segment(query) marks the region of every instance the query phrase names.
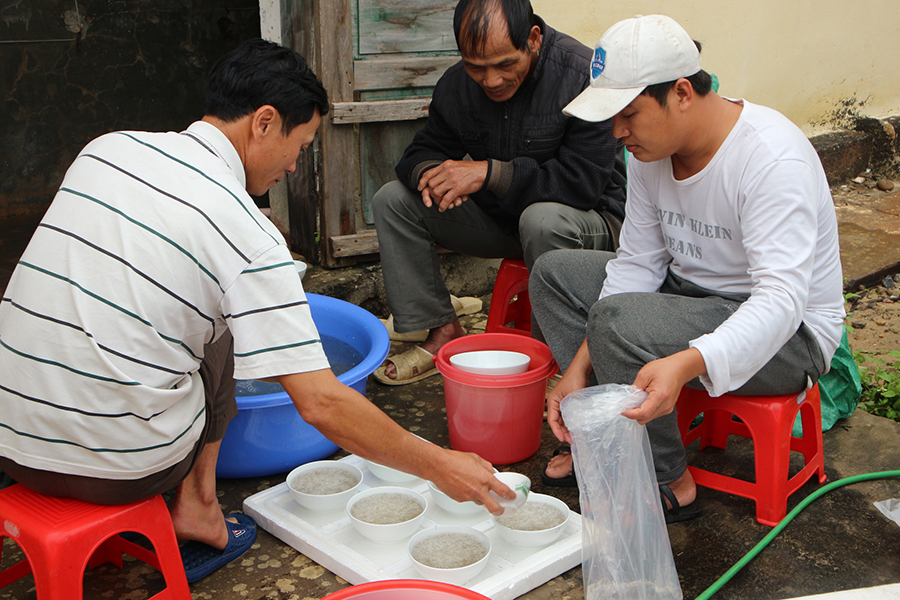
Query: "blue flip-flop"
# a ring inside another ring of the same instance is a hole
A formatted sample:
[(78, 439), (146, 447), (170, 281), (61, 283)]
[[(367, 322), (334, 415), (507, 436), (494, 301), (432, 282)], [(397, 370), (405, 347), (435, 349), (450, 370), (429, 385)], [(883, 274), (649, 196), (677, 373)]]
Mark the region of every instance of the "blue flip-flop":
[[(181, 546), (181, 554), (185, 569), (188, 583), (193, 583), (205, 577), (221, 567), (243, 555), (253, 544), (257, 535), (257, 527), (255, 521), (247, 515), (240, 513), (232, 513), (226, 517), (226, 522), (229, 532), (229, 540), (224, 550), (218, 550), (206, 544), (195, 541), (190, 541)], [(233, 517), (238, 520), (237, 524), (227, 520)]]

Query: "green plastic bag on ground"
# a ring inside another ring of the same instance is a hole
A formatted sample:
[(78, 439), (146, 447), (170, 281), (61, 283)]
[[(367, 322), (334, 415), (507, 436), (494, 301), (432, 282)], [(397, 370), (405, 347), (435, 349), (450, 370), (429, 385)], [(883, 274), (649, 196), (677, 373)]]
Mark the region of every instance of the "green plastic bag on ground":
[[(848, 340), (846, 327), (843, 327), (841, 342), (832, 359), (829, 372), (820, 377), (818, 381), (821, 399), (822, 427), (823, 431), (828, 431), (840, 419), (848, 417), (855, 411), (861, 396), (862, 386), (858, 367), (851, 353)], [(801, 420), (799, 413), (793, 427), (792, 435), (799, 438), (802, 434)]]

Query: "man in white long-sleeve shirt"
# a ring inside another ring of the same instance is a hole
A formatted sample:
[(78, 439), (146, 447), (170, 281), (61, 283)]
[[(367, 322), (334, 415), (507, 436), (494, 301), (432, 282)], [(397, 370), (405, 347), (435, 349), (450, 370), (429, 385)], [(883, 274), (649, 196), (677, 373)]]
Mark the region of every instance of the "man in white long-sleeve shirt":
[[(590, 87), (564, 110), (572, 116), (591, 121), (613, 118), (615, 136), (622, 139), (630, 153), (626, 215), (618, 253), (555, 251), (538, 261), (531, 276), (531, 297), (536, 318), (565, 375), (549, 397), (548, 422), (561, 441), (569, 437), (559, 411), (559, 402), (571, 391), (596, 383), (633, 383), (649, 393), (644, 403), (624, 415), (647, 425), (668, 522), (694, 517), (696, 489), (686, 464), (674, 411), (681, 386), (704, 387), (713, 397), (729, 392), (748, 395), (788, 394), (809, 388), (826, 370), (840, 341), (844, 310), (836, 217), (827, 181), (816, 152), (801, 131), (779, 112), (744, 101), (724, 98), (711, 91), (711, 78), (700, 66), (699, 47), (675, 21), (659, 14), (625, 20), (611, 27), (597, 43)], [(543, 477), (550, 483), (571, 473), (571, 457), (564, 451), (552, 461)]]

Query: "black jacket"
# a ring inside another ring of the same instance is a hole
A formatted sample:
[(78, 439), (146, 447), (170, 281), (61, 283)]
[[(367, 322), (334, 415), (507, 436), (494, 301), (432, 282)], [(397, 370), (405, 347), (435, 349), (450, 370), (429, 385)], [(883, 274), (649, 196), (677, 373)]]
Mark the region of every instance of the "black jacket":
[(561, 110), (588, 85), (591, 51), (578, 41), (549, 27), (539, 20), (543, 35), (539, 58), (532, 74), (509, 101), (494, 103), (465, 72), (461, 61), (447, 69), (434, 88), (427, 125), (418, 132), (396, 167), (397, 178), (415, 192), (422, 172), (448, 159), (459, 160), (469, 154), (473, 160), (492, 160), (490, 177), (484, 188), (470, 197), (503, 227), (512, 232), (516, 230), (519, 217), (526, 207), (537, 202), (557, 202), (585, 210), (607, 211), (620, 220), (624, 218), (625, 186), (624, 162), (617, 160), (617, 142), (613, 136), (611, 121), (592, 123), (565, 116)]

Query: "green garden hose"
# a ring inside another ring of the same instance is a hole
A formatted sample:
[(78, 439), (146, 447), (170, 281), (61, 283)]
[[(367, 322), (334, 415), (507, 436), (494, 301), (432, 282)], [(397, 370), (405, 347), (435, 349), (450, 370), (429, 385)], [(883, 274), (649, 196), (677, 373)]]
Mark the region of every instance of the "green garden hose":
[(896, 477), (900, 477), (900, 470), (894, 470), (856, 475), (838, 480), (828, 484), (812, 493), (802, 501), (765, 537), (722, 576), (695, 599), (698, 600), (707, 600), (720, 589), (738, 572), (745, 566), (786, 527), (789, 522), (806, 507), (821, 496), (839, 487), (868, 480)]

